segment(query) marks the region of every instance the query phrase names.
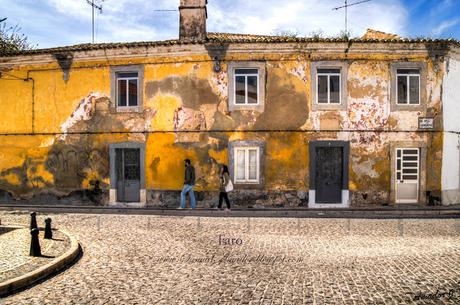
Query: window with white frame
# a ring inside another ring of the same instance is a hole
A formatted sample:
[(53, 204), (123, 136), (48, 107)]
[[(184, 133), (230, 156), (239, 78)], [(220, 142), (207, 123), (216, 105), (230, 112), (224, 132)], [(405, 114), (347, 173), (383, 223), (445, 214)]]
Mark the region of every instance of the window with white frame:
[(117, 107), (135, 107), (139, 106), (138, 91), (138, 87), (139, 77), (138, 72), (116, 72), (116, 89)]
[(396, 88), (397, 104), (400, 105), (420, 105), (420, 69), (397, 69), (397, 84)]
[(255, 68), (237, 68), (234, 72), (234, 103), (238, 105), (254, 105), (259, 104), (259, 69)]
[(236, 147), (234, 153), (235, 158), (234, 163), (234, 177), (235, 183), (259, 183), (259, 168), (260, 164), (259, 155), (259, 147)]
[(321, 68), (317, 68), (316, 78), (317, 76), (316, 82), (317, 86), (316, 90), (317, 104), (341, 104), (341, 69)]

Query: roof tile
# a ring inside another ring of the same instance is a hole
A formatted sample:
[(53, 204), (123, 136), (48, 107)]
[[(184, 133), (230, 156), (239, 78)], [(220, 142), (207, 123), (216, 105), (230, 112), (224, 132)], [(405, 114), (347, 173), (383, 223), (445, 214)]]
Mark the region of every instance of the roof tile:
[[(452, 44), (460, 46), (460, 41), (453, 39), (418, 39), (396, 38), (400, 36), (379, 39), (355, 38), (349, 40), (342, 38), (327, 38), (282, 36), (260, 35), (247, 34), (225, 33), (218, 33), (208, 32), (206, 43), (294, 43), (309, 43), (313, 42), (330, 43), (352, 42), (363, 43), (429, 43)], [(50, 48), (19, 51), (2, 57), (7, 57), (21, 55), (46, 54), (50, 54), (66, 52), (84, 51), (106, 49), (145, 47), (155, 47), (171, 45), (202, 43), (204, 42), (184, 42), (177, 40), (152, 41), (111, 43), (100, 43), (94, 44), (88, 43), (69, 46)]]

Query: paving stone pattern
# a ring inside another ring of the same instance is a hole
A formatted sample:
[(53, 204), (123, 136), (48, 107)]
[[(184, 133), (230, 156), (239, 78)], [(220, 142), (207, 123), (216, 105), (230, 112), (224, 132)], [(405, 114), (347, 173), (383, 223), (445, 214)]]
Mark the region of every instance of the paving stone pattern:
[(54, 232), (53, 240), (44, 239), (44, 231), (40, 231), (39, 240), (43, 257), (33, 257), (29, 256), (31, 236), (29, 228), (22, 228), (20, 229), (12, 230), (4, 234), (0, 235), (0, 282), (5, 281), (20, 276), (36, 269), (39, 267), (49, 263), (55, 258), (63, 254), (66, 250), (70, 248), (70, 241), (66, 236), (59, 232)]
[[(398, 304), (460, 304), (460, 220), (393, 220), (218, 218), (99, 215), (65, 215), (51, 215), (54, 225), (74, 233), (81, 243), (84, 251), (83, 257), (72, 267), (47, 281), (15, 295), (0, 300), (2, 304), (208, 304)], [(27, 223), (27, 214), (2, 212), (0, 216), (3, 223)], [(219, 238), (232, 238), (243, 245), (219, 245)], [(49, 215), (39, 215), (39, 221)]]

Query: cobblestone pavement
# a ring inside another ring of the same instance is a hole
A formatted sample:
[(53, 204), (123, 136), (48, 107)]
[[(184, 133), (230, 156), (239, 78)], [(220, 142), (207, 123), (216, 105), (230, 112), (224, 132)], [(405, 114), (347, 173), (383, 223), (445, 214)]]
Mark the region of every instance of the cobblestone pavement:
[(44, 239), (44, 232), (40, 230), (39, 240), (43, 257), (33, 257), (29, 256), (31, 235), (28, 228), (20, 228), (18, 229), (12, 230), (0, 235), (0, 282), (8, 280), (22, 275), (50, 262), (55, 258), (63, 254), (70, 246), (70, 240), (64, 235), (58, 231), (53, 232), (53, 240)]
[[(75, 234), (82, 244), (84, 255), (74, 266), (49, 280), (20, 293), (1, 300), (2, 304), (237, 304), (454, 304), (460, 304), (460, 220), (388, 220), (217, 218), (93, 215), (51, 215), (54, 224)], [(0, 213), (2, 223), (28, 222), (28, 215)], [(228, 238), (233, 238), (234, 245), (222, 245)]]

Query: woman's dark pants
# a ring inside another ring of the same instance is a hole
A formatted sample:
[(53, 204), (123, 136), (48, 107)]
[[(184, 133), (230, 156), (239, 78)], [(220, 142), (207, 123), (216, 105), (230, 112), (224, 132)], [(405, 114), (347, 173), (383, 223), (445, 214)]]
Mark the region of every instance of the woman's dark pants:
[(222, 206), (222, 202), (224, 198), (226, 202), (226, 204), (228, 209), (230, 209), (230, 203), (228, 198), (228, 194), (225, 192), (220, 192), (219, 197), (219, 203), (218, 208), (220, 209)]

